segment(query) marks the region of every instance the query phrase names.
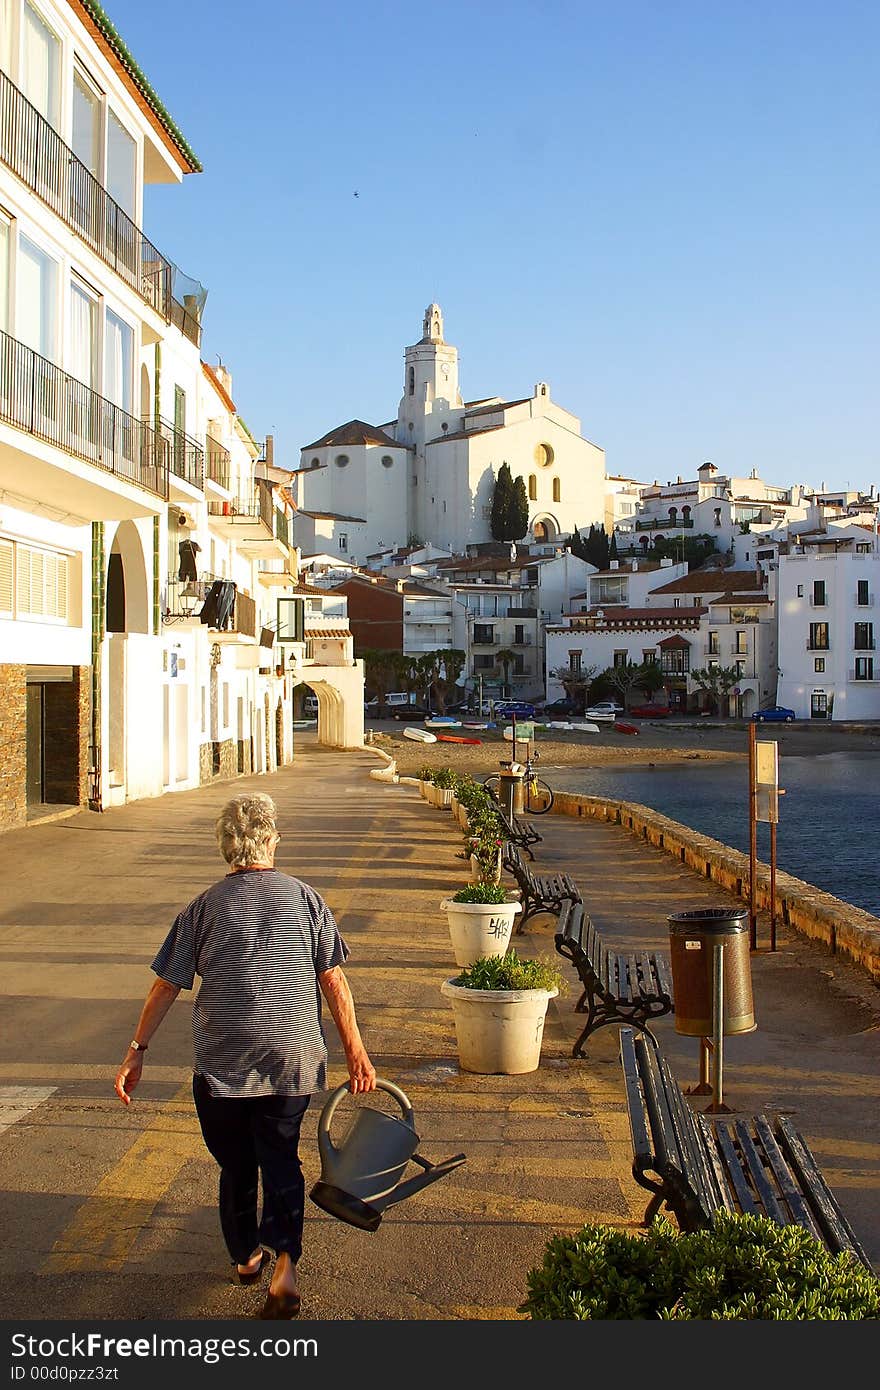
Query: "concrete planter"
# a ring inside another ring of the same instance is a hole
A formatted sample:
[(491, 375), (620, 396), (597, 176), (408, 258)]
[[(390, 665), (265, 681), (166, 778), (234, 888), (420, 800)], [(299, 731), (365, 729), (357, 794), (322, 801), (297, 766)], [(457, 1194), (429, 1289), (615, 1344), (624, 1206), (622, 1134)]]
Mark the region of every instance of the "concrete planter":
[(522, 904), (516, 900), (495, 904), (457, 902), (445, 898), (440, 905), (446, 912), (456, 965), (463, 967), (481, 958), (503, 956), (508, 951), (515, 915), (522, 910)]
[(482, 1074), (520, 1074), (538, 1070), (546, 1013), (550, 1000), (558, 994), (557, 989), (507, 990), (475, 990), (459, 987), (450, 978), (441, 985), (441, 994), (452, 1003), (460, 1065), (462, 1070)]

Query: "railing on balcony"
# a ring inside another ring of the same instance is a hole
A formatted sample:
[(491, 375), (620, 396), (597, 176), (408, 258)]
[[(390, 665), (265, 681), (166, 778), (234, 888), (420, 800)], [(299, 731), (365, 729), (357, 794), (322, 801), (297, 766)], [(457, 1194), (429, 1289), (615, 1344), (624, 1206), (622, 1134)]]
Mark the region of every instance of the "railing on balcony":
[[(163, 620), (166, 624), (186, 619), (202, 620), (202, 614), (206, 601), (210, 600), (212, 605), (210, 620), (205, 623), (209, 630), (221, 632), (232, 632), (251, 637), (257, 636), (256, 601), (248, 595), (241, 593), (233, 582), (207, 573), (197, 580), (181, 580), (176, 575), (167, 579)], [(211, 598), (215, 584), (218, 588)]]
[(680, 517), (668, 517), (664, 519), (636, 520), (635, 531), (650, 531), (687, 528), (692, 528), (694, 524), (693, 519)]
[(200, 319), (206, 296), (203, 286), (186, 276), (154, 247), (141, 231), (18, 88), (0, 70), (0, 158), (46, 204), (169, 323), (174, 323), (195, 345), (200, 345)]
[(169, 577), (166, 582), (163, 612), (163, 621), (167, 623), (192, 618), (197, 618), (209, 590), (218, 577), (211, 574), (205, 574), (199, 580), (181, 579), (174, 575)]
[(289, 546), (289, 532), (288, 519), (284, 512), (279, 508), (275, 508), (274, 515), (275, 526), (274, 533), (277, 539), (287, 546)]
[(157, 421), (144, 421), (148, 424), (152, 423), (154, 428), (166, 446), (168, 453), (168, 465), (172, 473), (198, 489), (202, 490), (204, 486), (204, 451), (197, 441), (182, 431), (178, 430), (170, 423), (161, 418)]
[(231, 475), (231, 458), (230, 451), (212, 436), (209, 432), (206, 436), (206, 464), (205, 469), (206, 477), (225, 489), (229, 490)]
[(270, 490), (258, 487), (254, 493), (243, 497), (235, 497), (228, 502), (208, 501), (208, 511), (210, 515), (256, 520), (262, 522), (270, 536), (276, 535), (273, 524), (274, 518), (274, 509)]
[(148, 424), (136, 419), (14, 338), (0, 331), (0, 419), (124, 480), (134, 484), (162, 498), (168, 499), (169, 443)]

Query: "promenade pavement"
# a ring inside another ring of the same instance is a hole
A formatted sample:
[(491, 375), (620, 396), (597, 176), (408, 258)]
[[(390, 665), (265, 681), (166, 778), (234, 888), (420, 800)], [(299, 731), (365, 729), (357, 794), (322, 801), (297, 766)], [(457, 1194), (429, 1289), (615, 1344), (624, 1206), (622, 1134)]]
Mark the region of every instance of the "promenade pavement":
[[(458, 829), (448, 813), (426, 805), (415, 788), (369, 779), (376, 755), (328, 751), (304, 736), (293, 765), (267, 778), (249, 778), (58, 821), (3, 835), (4, 891), (0, 909), (0, 978), (4, 1023), (0, 1045), (0, 1314), (3, 1318), (220, 1319), (254, 1317), (264, 1294), (232, 1283), (216, 1214), (217, 1169), (204, 1149), (190, 1100), (190, 996), (181, 996), (152, 1042), (135, 1103), (126, 1110), (114, 1096), (113, 1080), (151, 981), (150, 961), (179, 908), (224, 872), (211, 834), (214, 817), (227, 796), (249, 789), (268, 791), (280, 808), (278, 867), (307, 879), (326, 897), (352, 950), (348, 973), (365, 1041), (379, 1073), (403, 1087), (413, 1103), (422, 1156), (435, 1162), (463, 1150), (467, 1164), (389, 1212), (374, 1234), (342, 1225), (307, 1201), (302, 1277), (303, 1319), (511, 1319), (549, 1236), (593, 1219), (636, 1230), (648, 1196), (634, 1182), (615, 1027), (596, 1034), (583, 1061), (570, 1057), (580, 1027), (577, 982), (549, 1008), (540, 1069), (518, 1077), (473, 1076), (458, 1069), (452, 1014), (438, 987), (455, 971), (441, 899), (465, 879)], [(737, 1110), (784, 1109), (805, 1133), (872, 1259), (880, 1263), (880, 1110), (876, 1103), (880, 1035), (877, 991), (859, 971), (782, 932), (779, 952), (752, 957), (757, 1031), (725, 1042), (725, 1100)], [(736, 904), (731, 896), (617, 826), (544, 816), (538, 864), (572, 872), (598, 925), (620, 941), (666, 945), (669, 911)], [(656, 1033), (682, 1084), (697, 1081), (698, 1041), (675, 1034), (673, 1019), (662, 1019)], [(553, 954), (552, 918), (533, 918), (516, 944), (525, 955)], [(316, 1096), (304, 1122), (302, 1150), (307, 1189), (320, 1174), (314, 1133), (323, 1098)], [(347, 1078), (331, 1019), (327, 1019), (330, 1089)]]

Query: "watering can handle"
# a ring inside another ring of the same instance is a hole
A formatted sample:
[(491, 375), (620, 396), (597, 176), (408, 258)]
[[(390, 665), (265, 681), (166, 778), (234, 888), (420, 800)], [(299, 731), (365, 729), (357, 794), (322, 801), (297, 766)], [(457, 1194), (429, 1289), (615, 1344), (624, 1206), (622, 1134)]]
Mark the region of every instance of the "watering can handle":
[[(319, 1118), (318, 1129), (318, 1140), (330, 1144), (330, 1127), (336, 1108), (344, 1096), (349, 1093), (349, 1083), (344, 1083), (333, 1092), (326, 1103)], [(396, 1099), (403, 1113), (403, 1121), (414, 1128), (413, 1107), (403, 1090), (393, 1083), (377, 1076), (375, 1082), (376, 1089), (386, 1091)]]

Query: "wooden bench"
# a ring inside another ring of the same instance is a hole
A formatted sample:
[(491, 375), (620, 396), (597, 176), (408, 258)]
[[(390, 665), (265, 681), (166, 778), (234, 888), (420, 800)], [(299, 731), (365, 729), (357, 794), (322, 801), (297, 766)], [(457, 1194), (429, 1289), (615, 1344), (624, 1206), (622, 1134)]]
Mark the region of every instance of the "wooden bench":
[(605, 1025), (622, 1023), (650, 1034), (648, 1021), (674, 1011), (671, 969), (668, 956), (652, 951), (617, 952), (608, 946), (591, 920), (582, 903), (569, 901), (560, 904), (555, 937), (556, 950), (575, 965), (583, 990), (575, 1011), (588, 1014), (586, 1023), (573, 1049), (573, 1057), (584, 1057), (584, 1042), (592, 1032)]
[(521, 893), (523, 911), (518, 916), (516, 933), (521, 933), (528, 918), (543, 912), (557, 914), (565, 901), (581, 902), (580, 890), (567, 874), (536, 875), (526, 863), (516, 846), (508, 841), (504, 849), (503, 863), (516, 880)]
[(534, 861), (534, 855), (531, 849), (531, 845), (542, 841), (543, 837), (534, 827), (532, 823), (518, 816), (510, 817), (497, 797), (492, 792), (495, 812), (502, 825), (505, 838), (511, 843), (524, 850), (530, 859)]
[(682, 1230), (691, 1231), (709, 1225), (718, 1210), (766, 1217), (781, 1225), (797, 1224), (808, 1230), (833, 1254), (847, 1251), (872, 1271), (872, 1266), (828, 1186), (806, 1142), (784, 1115), (771, 1120), (765, 1114), (738, 1120), (712, 1118), (692, 1110), (658, 1047), (626, 1027), (620, 1034), (620, 1049), (633, 1149), (632, 1173), (638, 1183), (652, 1193), (643, 1219), (647, 1226), (665, 1202)]

